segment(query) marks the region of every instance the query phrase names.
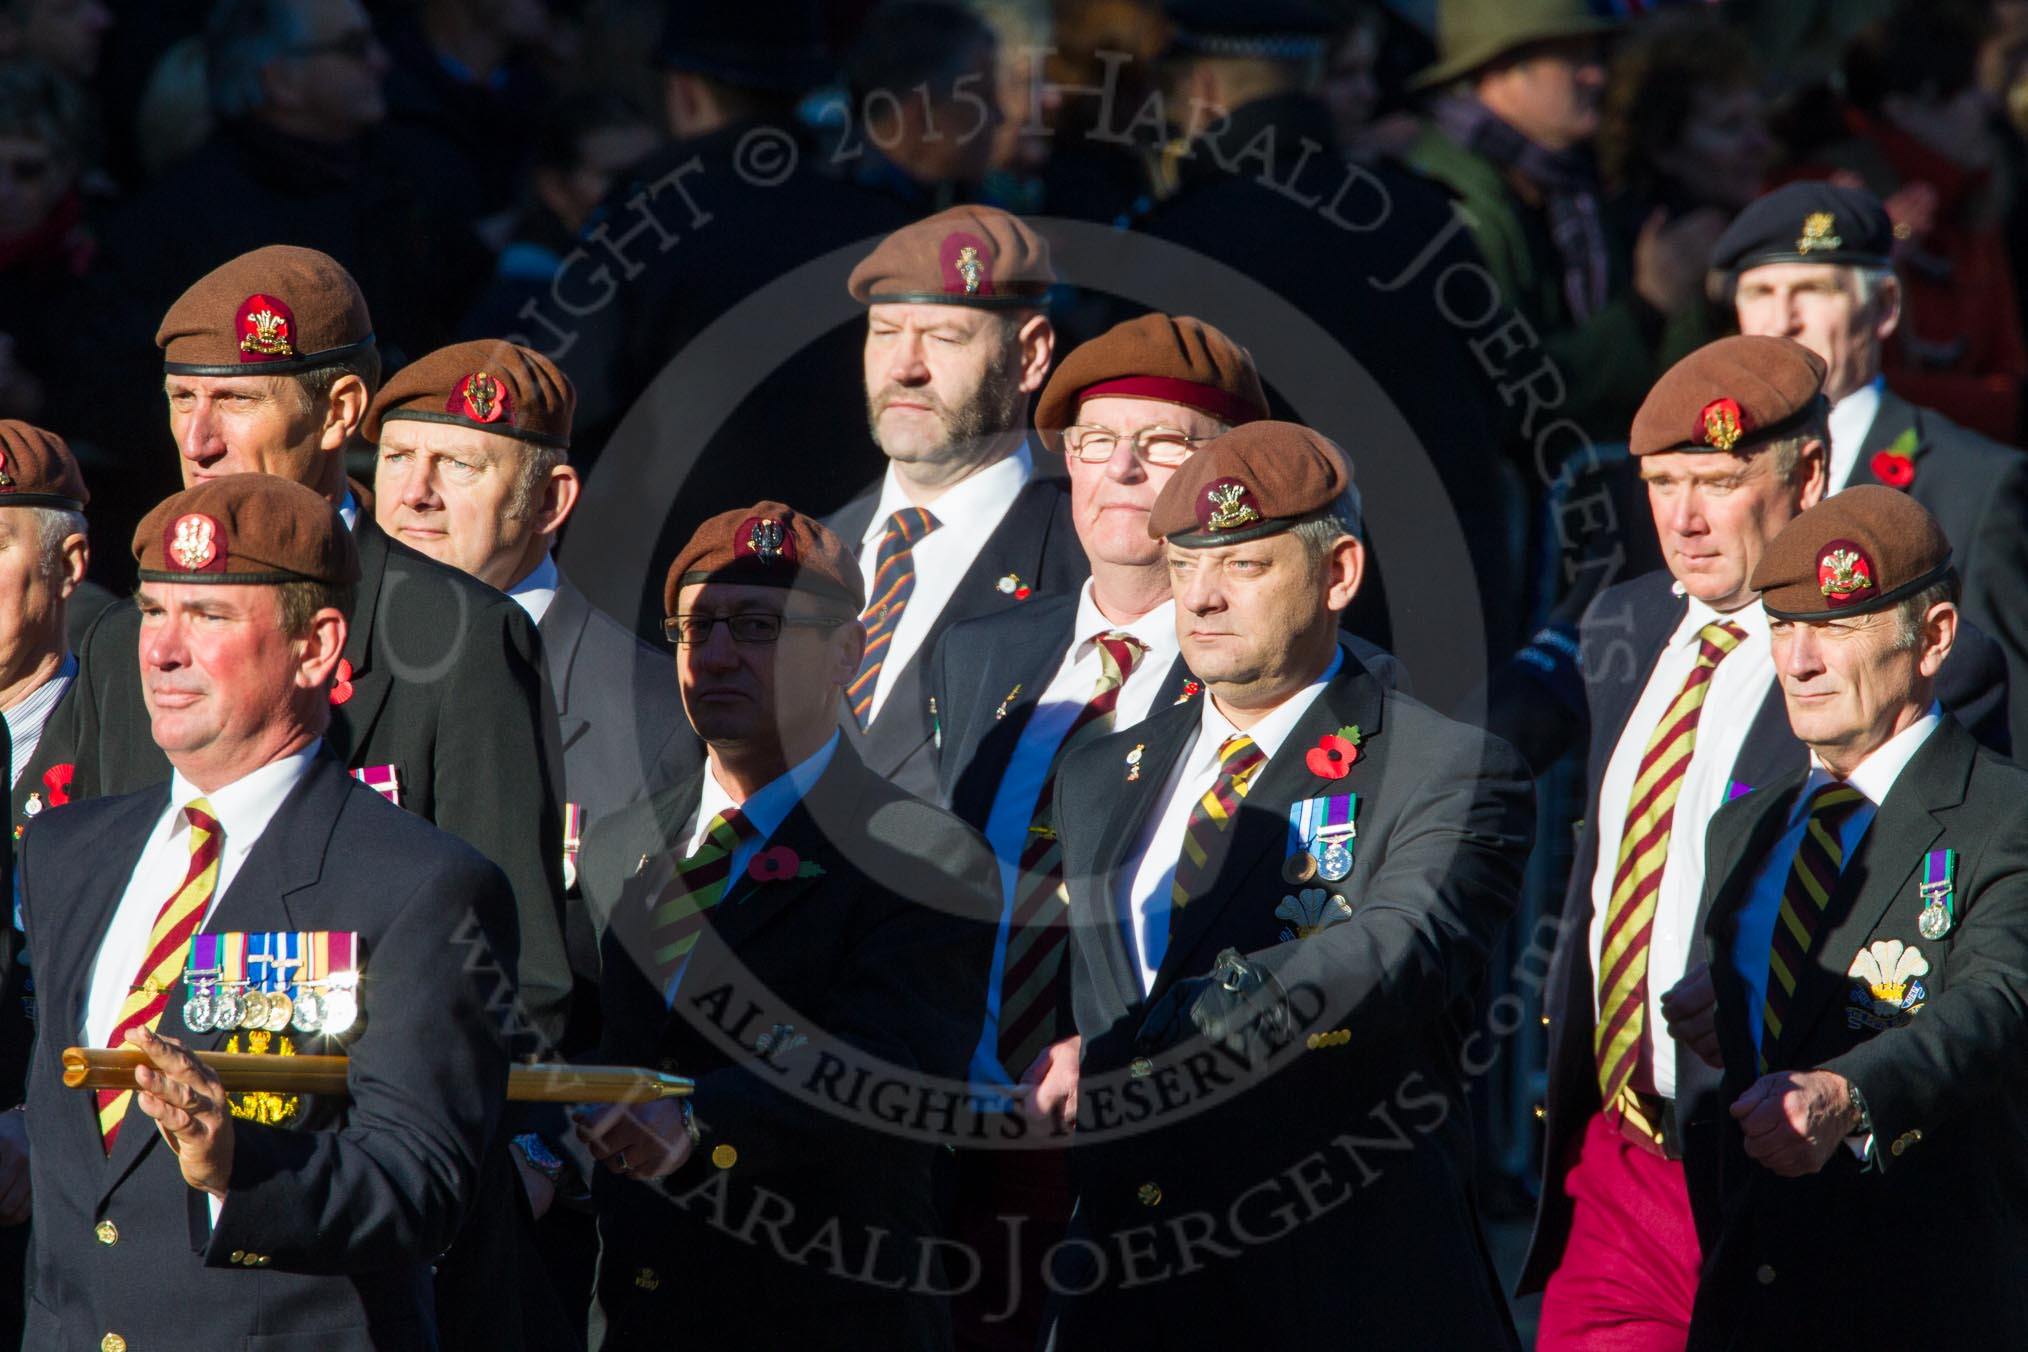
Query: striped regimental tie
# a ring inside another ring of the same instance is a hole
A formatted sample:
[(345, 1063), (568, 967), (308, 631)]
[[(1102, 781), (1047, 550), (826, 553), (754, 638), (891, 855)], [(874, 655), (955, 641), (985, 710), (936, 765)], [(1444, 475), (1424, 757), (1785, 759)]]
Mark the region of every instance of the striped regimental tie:
[(847, 689), (847, 698), (862, 731), (870, 721), (872, 706), (881, 668), (916, 582), (912, 546), (941, 525), (926, 508), (906, 508), (891, 514), (877, 550), (875, 576), (868, 590), (869, 604), (861, 617), (866, 629), (866, 643), (859, 672)]
[[(124, 1046), (127, 1031), (136, 1028), (156, 1030), (170, 990), (183, 971), (192, 935), (198, 930), (215, 892), (222, 849), (222, 832), (207, 798), (198, 797), (182, 810), (190, 828), (190, 859), (184, 880), (159, 910), (151, 929), (147, 950), (106, 1044), (115, 1050)], [(97, 1090), (97, 1107), (104, 1151), (110, 1156), (135, 1090)]]
[(1861, 792), (1840, 781), (1830, 781), (1812, 794), (1807, 824), (1788, 873), (1771, 941), (1758, 1069), (1764, 1074), (1772, 1068), (1787, 1012), (1806, 961), (1824, 928), (1828, 898), (1835, 886), (1845, 857), (1838, 834), (1845, 821), (1867, 800)]
[(1094, 690), (1057, 747), (1036, 803), (1018, 871), (1002, 974), (997, 1046), (1002, 1066), (1016, 1079), (1056, 1037), (1061, 977), (1068, 932), (1061, 848), (1050, 822), (1057, 768), (1071, 748), (1109, 733), (1122, 686), (1148, 648), (1124, 632), (1112, 631), (1095, 637), (1102, 668)]
[(729, 808), (713, 816), (699, 849), (676, 865), (676, 875), (651, 905), (649, 936), (655, 963), (664, 985), (681, 967), (701, 935), (707, 912), (725, 897), (733, 857), (741, 845), (758, 837), (750, 821), (736, 808)]
[(1658, 894), (1668, 853), (1675, 807), (1695, 745), (1700, 716), (1716, 666), (1746, 637), (1739, 625), (1724, 622), (1705, 625), (1699, 632), (1700, 649), (1695, 665), (1648, 740), (1631, 793), (1609, 899), (1599, 966), (1599, 1015), (1595, 1031), (1595, 1050), (1602, 1105), (1632, 1131), (1659, 1146), (1662, 1138), (1646, 1029), (1649, 951)]
[(1222, 862), (1227, 831), (1255, 774), (1268, 759), (1250, 736), (1236, 733), (1219, 745), (1220, 773), (1212, 786), (1195, 804), (1186, 823), (1184, 841), (1171, 888), (1172, 914), (1209, 889)]

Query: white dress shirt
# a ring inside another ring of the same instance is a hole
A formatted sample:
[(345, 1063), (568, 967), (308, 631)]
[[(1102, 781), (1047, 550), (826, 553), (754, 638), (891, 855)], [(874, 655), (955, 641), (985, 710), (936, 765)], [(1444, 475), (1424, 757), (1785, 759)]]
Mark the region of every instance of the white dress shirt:
[(72, 684), (78, 672), (78, 660), (74, 654), (66, 653), (57, 671), (46, 681), (3, 714), (11, 746), (10, 786), (18, 785), (22, 773), (33, 759), (50, 715)]
[[(1783, 893), (1807, 824), (1809, 801), (1818, 788), (1836, 779), (1813, 752), (1811, 770), (1791, 809), (1786, 830), (1771, 848), (1738, 915), (1733, 954), (1736, 969), (1748, 988), (1747, 1013), (1752, 1045), (1759, 1047), (1772, 940)], [(1843, 821), (1838, 835), (1843, 859), (1849, 860), (1903, 769), (1941, 723), (1941, 706), (1933, 702), (1927, 712), (1868, 756), (1844, 781), (1865, 797)]]
[(224, 837), (214, 890), (198, 930), (204, 931), (214, 910), (284, 800), (310, 768), (322, 744), (320, 739), (207, 795), (177, 772), (171, 777), (169, 805), (153, 826), (102, 940), (91, 973), (79, 1036), (83, 1046), (105, 1047), (145, 957), (157, 914), (186, 878), (190, 863), (190, 828), (183, 809), (198, 798), (207, 798)]
[[(839, 744), (840, 734), (834, 731), (819, 750), (742, 801), (736, 800), (718, 781), (711, 763), (707, 759), (697, 809), (686, 824), (682, 835), (685, 857), (696, 853), (707, 841), (709, 824), (718, 814), (736, 807), (752, 828), (755, 836), (737, 846), (730, 859), (727, 886), (720, 898), (728, 897), (749, 863), (827, 769)], [(688, 961), (687, 955), (671, 976), (664, 998), (672, 1002)]]
[(539, 624), (549, 606), (553, 602), (559, 583), (559, 573), (551, 555), (545, 553), (537, 567), (521, 580), (508, 588), (506, 595), (522, 607), (532, 621)]
[(1694, 597), (1688, 597), (1686, 614), (1667, 641), (1608, 761), (1597, 808), (1598, 854), (1591, 886), (1592, 916), (1589, 934), (1595, 1019), (1599, 997), (1599, 961), (1631, 791), (1649, 741), (1695, 666), (1701, 647), (1698, 632), (1709, 623), (1731, 620), (1747, 635), (1714, 669), (1700, 715), (1694, 749), (1684, 770), (1657, 896), (1649, 944), (1645, 1038), (1658, 1096), (1675, 1097), (1675, 1052), (1660, 1009), (1661, 996), (1683, 977), (1697, 934), (1694, 927), (1704, 880), (1705, 827), (1727, 799), (1731, 771), (1775, 678), (1767, 617), (1757, 602), (1724, 616)]
[[(914, 586), (892, 635), (875, 686), (868, 720), (878, 716), (896, 679), (921, 647), (931, 627), (984, 546), (1032, 475), (1033, 457), (1024, 443), (1012, 454), (951, 487), (932, 502), (923, 504), (939, 524), (938, 528), (911, 544)], [(875, 579), (879, 546), (892, 513), (915, 506), (904, 491), (894, 465), (888, 465), (881, 494), (861, 542), (858, 560), (865, 580)], [(1035, 579), (1023, 578), (1020, 583), (1033, 587)]]
[[(1877, 416), (1884, 387), (1884, 376), (1876, 375), (1872, 381), (1849, 394), (1832, 406), (1828, 418), (1830, 439), (1827, 493), (1835, 493), (1851, 485), (1858, 470), (1861, 449)], [(1860, 477), (1860, 482), (1871, 482), (1870, 475)]]
[[(1239, 732), (1207, 693), (1202, 702), (1199, 730), (1191, 743), (1181, 752), (1164, 786), (1160, 809), (1149, 817), (1121, 875), (1127, 893), (1117, 899), (1124, 913), (1132, 918), (1132, 935), (1145, 991), (1151, 991), (1167, 949), (1171, 890), (1189, 817), (1197, 801), (1216, 784), (1219, 773), (1219, 746)], [(1246, 731), (1270, 762), (1293, 729), (1344, 663), (1342, 647), (1322, 674)], [(1264, 763), (1254, 772), (1249, 785), (1258, 783), (1269, 767)]]
[(989, 978), (986, 1025), (974, 1062), (974, 1078), (983, 1082), (1010, 1082), (997, 1061), (997, 1025), (1006, 943), (1016, 897), (1020, 859), (1026, 847), (1036, 805), (1055, 757), (1072, 724), (1090, 699), (1103, 671), (1097, 637), (1115, 631), (1127, 633), (1147, 647), (1121, 688), (1112, 723), (1113, 731), (1125, 730), (1146, 718), (1179, 653), (1172, 599), (1133, 621), (1117, 625), (1106, 619), (1096, 604), (1092, 580), (1083, 583), (1071, 644), (1028, 720), (998, 787), (985, 833), (999, 863), (1004, 903)]

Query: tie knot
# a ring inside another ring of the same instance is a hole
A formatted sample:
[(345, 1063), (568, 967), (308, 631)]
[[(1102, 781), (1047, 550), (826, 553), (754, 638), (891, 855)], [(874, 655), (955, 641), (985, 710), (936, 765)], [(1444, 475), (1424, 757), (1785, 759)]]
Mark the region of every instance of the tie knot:
[(889, 517), (886, 534), (898, 538), (903, 544), (911, 544), (938, 528), (941, 522), (925, 508), (911, 507), (898, 510)]
[(220, 828), (208, 798), (201, 796), (192, 800), (183, 808), (183, 812), (193, 832), (193, 849), (201, 842), (194, 839), (196, 833), (217, 834)]
[(746, 842), (756, 838), (758, 833), (749, 819), (736, 807), (730, 807), (714, 815), (706, 830), (706, 838), (710, 843), (727, 852)]
[(1701, 644), (1700, 661), (1714, 666), (1739, 645), (1746, 636), (1743, 628), (1732, 621), (1708, 623), (1697, 634)]
[(1244, 775), (1265, 758), (1253, 739), (1245, 734), (1236, 734), (1225, 739), (1220, 745), (1219, 754), (1221, 773), (1237, 778)]
[(1844, 781), (1832, 780), (1820, 786), (1812, 795), (1809, 805), (1809, 816), (1814, 819), (1833, 821), (1842, 820), (1867, 801), (1864, 794)]
[(1120, 631), (1107, 631), (1096, 636), (1095, 641), (1100, 650), (1118, 669), (1122, 682), (1140, 659), (1148, 650), (1147, 645), (1130, 634)]

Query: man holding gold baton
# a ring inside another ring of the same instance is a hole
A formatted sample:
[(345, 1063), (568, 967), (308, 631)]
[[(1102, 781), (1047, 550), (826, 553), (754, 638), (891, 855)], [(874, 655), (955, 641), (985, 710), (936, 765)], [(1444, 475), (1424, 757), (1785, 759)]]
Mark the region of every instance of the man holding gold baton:
[[(487, 1005), (512, 993), (486, 989), (492, 935), (511, 933), (513, 902), (503, 875), (473, 850), (353, 780), (322, 743), (359, 556), (337, 510), (317, 492), (275, 476), (242, 474), (202, 483), (163, 502), (137, 528), (139, 667), (153, 735), (175, 770), (170, 784), (47, 811), (19, 855), (23, 918), (37, 962), (40, 1018), (26, 1105), (36, 1223), (26, 1346), (70, 1352), (284, 1345), (332, 1351), (435, 1348), (429, 1264), (454, 1234), (503, 1099), (508, 1057)], [(191, 1051), (348, 1056), (349, 1096), (227, 1091)], [(61, 1051), (69, 1045), (139, 1048), (145, 1058), (125, 1089), (64, 1088)]]

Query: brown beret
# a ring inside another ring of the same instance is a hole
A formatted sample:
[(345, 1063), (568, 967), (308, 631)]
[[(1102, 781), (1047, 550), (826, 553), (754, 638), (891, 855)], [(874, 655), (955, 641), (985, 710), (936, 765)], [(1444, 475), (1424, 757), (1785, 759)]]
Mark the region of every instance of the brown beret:
[(861, 304), (916, 303), (949, 303), (991, 308), (1036, 308), (1055, 279), (1047, 242), (1011, 213), (991, 206), (966, 205), (954, 207), (891, 233), (853, 269), (848, 281), (849, 294)]
[(1269, 416), (1268, 401), (1250, 354), (1217, 329), (1191, 317), (1153, 313), (1121, 323), (1073, 350), (1052, 374), (1039, 399), (1034, 424), (1051, 450), (1061, 450), (1061, 432), (1074, 422), (1083, 399), (1107, 396), (1139, 398), (1188, 406), (1236, 427)]
[(135, 531), (133, 546), (141, 580), (160, 582), (279, 584), (303, 580), (344, 585), (358, 581), (361, 569), (354, 540), (335, 507), (315, 491), (297, 483), (266, 474), (244, 473), (204, 481), (168, 498), (147, 514)]
[(1152, 538), (1191, 548), (1231, 545), (1280, 533), (1336, 502), (1352, 484), (1352, 469), (1343, 451), (1320, 433), (1293, 423), (1262, 420), (1245, 425), (1215, 439), (1179, 467), (1159, 493), (1151, 511), (1148, 530)]
[(274, 244), (240, 255), (198, 280), (169, 309), (156, 333), (156, 345), (164, 350), (164, 374), (214, 376), (294, 374), (344, 362), (374, 345), (374, 337), (366, 302), (355, 280), (335, 259), (313, 249)]
[(693, 584), (716, 582), (795, 589), (849, 604), (855, 616), (864, 605), (864, 584), (856, 559), (840, 538), (820, 522), (778, 502), (762, 501), (750, 507), (722, 513), (704, 522), (672, 562), (664, 585), (665, 616), (675, 616), (681, 588)]
[(1634, 418), (1629, 447), (1634, 456), (1671, 451), (1749, 451), (1771, 440), (1792, 434), (1823, 406), (1821, 388), (1827, 367), (1822, 357), (1790, 339), (1771, 336), (1732, 336), (1715, 341), (1684, 356), (1656, 382)]
[(441, 348), (402, 368), (382, 389), (369, 408), (362, 431), (368, 441), (379, 442), (383, 421), (411, 419), (496, 433), (541, 446), (568, 450), (576, 396), (573, 384), (546, 356), (501, 340), (475, 340)]
[(1750, 580), (1771, 618), (1804, 621), (1863, 614), (1886, 608), (1953, 575), (1950, 547), (1943, 530), (1924, 507), (1900, 491), (1879, 485), (1860, 485), (1841, 491), (1792, 519), (1774, 538)]
[(90, 498), (77, 463), (63, 438), (49, 431), (18, 420), (0, 420), (0, 506), (43, 507), (80, 512)]

